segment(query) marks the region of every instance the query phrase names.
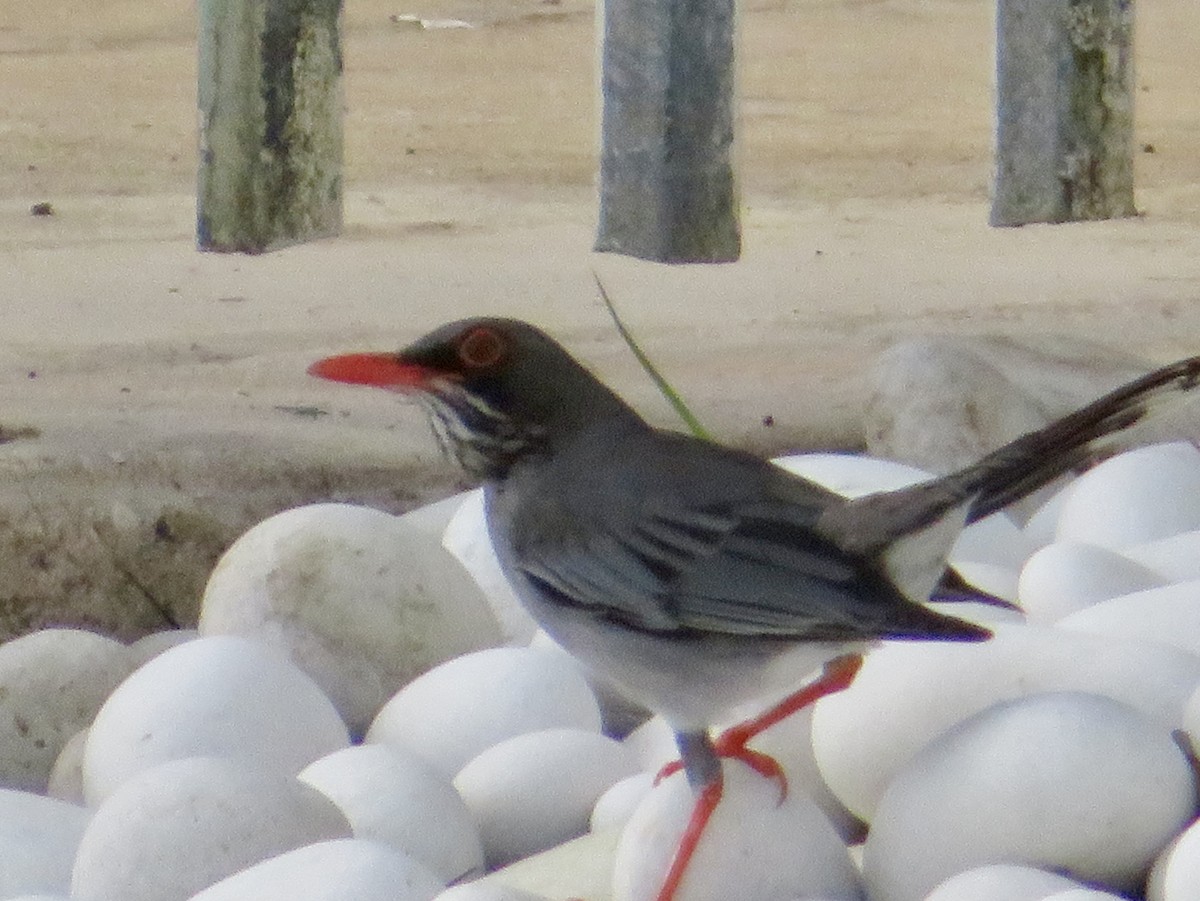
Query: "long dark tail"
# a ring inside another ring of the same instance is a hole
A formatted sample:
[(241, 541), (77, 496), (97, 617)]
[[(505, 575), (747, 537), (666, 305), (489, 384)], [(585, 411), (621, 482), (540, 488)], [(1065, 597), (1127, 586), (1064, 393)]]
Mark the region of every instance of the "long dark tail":
[[(1034, 432), (1028, 433), (955, 473), (902, 489), (865, 496), (823, 512), (819, 527), (843, 546), (864, 554), (894, 553), (901, 543), (932, 528), (943, 529), (942, 539), (947, 548), (963, 524), (982, 518), (1018, 500), (1111, 447), (1114, 435), (1139, 423), (1152, 414), (1179, 401), (1200, 384), (1200, 356), (1163, 367)], [(931, 567), (939, 544), (934, 540), (923, 551)]]
[(1107, 440), (1143, 421), (1152, 414), (1176, 403), (1200, 384), (1200, 357), (1192, 357), (1161, 368), (1107, 394), (1088, 405), (1036, 431), (1027, 433), (958, 472), (946, 477), (948, 483), (959, 483), (963, 494), (976, 497), (967, 514), (967, 523), (978, 520), (1024, 497), (1066, 472), (1098, 456), (1116, 442)]

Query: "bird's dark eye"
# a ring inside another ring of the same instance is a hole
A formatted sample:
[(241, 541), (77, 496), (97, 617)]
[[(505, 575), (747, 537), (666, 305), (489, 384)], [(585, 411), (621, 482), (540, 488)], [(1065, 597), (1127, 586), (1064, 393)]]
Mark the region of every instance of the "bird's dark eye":
[(460, 362), (466, 367), (472, 369), (484, 369), (492, 367), (502, 361), (506, 354), (507, 348), (504, 338), (492, 328), (479, 326), (471, 329), (463, 335), (457, 346), (457, 351)]

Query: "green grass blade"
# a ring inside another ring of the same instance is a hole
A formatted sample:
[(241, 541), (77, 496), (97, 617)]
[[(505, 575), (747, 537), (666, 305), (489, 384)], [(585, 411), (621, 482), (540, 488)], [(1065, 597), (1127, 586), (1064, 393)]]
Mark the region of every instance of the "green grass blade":
[(593, 273), (600, 295), (610, 314), (621, 337), (662, 394), (694, 436), (708, 440), (713, 440), (711, 435), (701, 424), (679, 394), (660, 373), (638, 344), (621, 319), (597, 273)]

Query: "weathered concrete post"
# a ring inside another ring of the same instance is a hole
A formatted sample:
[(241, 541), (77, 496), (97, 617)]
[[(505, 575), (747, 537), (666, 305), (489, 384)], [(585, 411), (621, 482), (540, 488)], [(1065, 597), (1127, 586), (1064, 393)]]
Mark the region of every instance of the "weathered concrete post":
[(201, 249), (256, 253), (313, 238), (338, 234), (342, 223), (343, 104), (341, 82), (341, 0), (200, 0), (199, 71), (200, 152), (196, 238)]
[(997, 125), (996, 168), (991, 224), (1001, 226), (1122, 217), (1136, 214), (1133, 195), (1133, 0), (997, 0)]
[(734, 164), (735, 66), (736, 0), (603, 0), (602, 111), (598, 232), (595, 248), (665, 263), (735, 261), (740, 253), (740, 230)]

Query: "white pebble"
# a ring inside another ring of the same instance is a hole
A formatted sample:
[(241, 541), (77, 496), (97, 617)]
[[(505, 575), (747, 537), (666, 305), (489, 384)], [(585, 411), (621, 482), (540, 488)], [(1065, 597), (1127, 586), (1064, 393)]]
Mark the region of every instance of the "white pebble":
[(430, 871), (417, 861), (390, 847), (370, 840), (349, 839), (319, 842), (287, 852), (232, 875), (193, 896), (190, 901), (371, 901), (430, 901), (445, 887)]
[(78, 806), (27, 792), (0, 789), (0, 897), (6, 898), (23, 893), (65, 893), (69, 890), (72, 867), (80, 840), (90, 819), (91, 812)]
[(129, 653), (133, 663), (133, 668), (139, 667), (161, 653), (180, 644), (199, 638), (199, 630), (191, 629), (166, 629), (145, 635), (138, 639), (128, 646)]
[(485, 518), (483, 489), (476, 489), (459, 496), (461, 500), (447, 524), (442, 535), (442, 546), (461, 563), (479, 587), (500, 627), (500, 643), (511, 645), (526, 644), (532, 639), (539, 626), (521, 604), (499, 564)]
[(970, 867), (997, 861), (1021, 863), (1070, 874), (1079, 880), (1120, 891), (1131, 890), (1162, 848), (1194, 814), (1195, 792), (1190, 765), (1167, 731), (1127, 705), (1096, 695), (1073, 692), (1036, 695), (994, 706), (969, 719), (927, 746), (893, 779), (878, 806), (864, 850), (864, 872), (874, 901), (918, 901), (943, 880)]
[(441, 527), (433, 528), (419, 515), (409, 520), (366, 507), (347, 504), (316, 504), (288, 510), (264, 520), (242, 535), (219, 560), (209, 579), (202, 602), (200, 630), (205, 635), (232, 634), (255, 638), (286, 653), (325, 690), (356, 735), (361, 733), (384, 702), (410, 679), (446, 658), (499, 641), (498, 626), (474, 581), (441, 546)]
[(70, 737), (89, 724), (110, 693), (133, 669), (127, 647), (109, 638), (77, 629), (45, 629), (0, 644), (0, 787), (44, 793), (57, 756)]
[(1057, 625), (1060, 629), (1118, 638), (1158, 642), (1200, 655), (1200, 580), (1151, 588), (1103, 601), (1060, 620)]
[(590, 813), (600, 795), (615, 783), (637, 772), (635, 757), (618, 742), (592, 731), (557, 728), (522, 734), (489, 747), (465, 765), (453, 782), (477, 823), (489, 868), (496, 868), (586, 833)]
[(775, 458), (771, 462), (789, 472), (817, 483), (830, 490), (847, 497), (858, 497), (877, 492), (894, 490), (929, 480), (934, 475), (919, 468), (894, 461), (859, 454), (818, 452), (787, 455)]
[(86, 799), (84, 795), (82, 777), (82, 764), (89, 729), (81, 729), (65, 743), (56, 760), (48, 781), (46, 791), (47, 796), (75, 804), (86, 805)]
[(626, 736), (622, 742), (634, 753), (641, 769), (654, 773), (658, 772), (662, 767), (679, 758), (679, 752), (674, 732), (662, 716), (655, 715), (640, 725)]
[(1180, 533), (1146, 543), (1125, 548), (1123, 552), (1127, 557), (1155, 572), (1165, 582), (1190, 581), (1200, 579), (1200, 530)]
[(91, 805), (99, 803), (132, 775), (169, 760), (198, 756), (221, 756), (238, 758), (293, 775), (313, 760), (349, 744), (347, 729), (329, 700), (311, 680), (278, 652), (246, 639), (226, 636), (197, 639), (165, 651), (138, 669), (111, 694), (91, 725), (84, 752), (83, 779), (85, 795)]
[(1028, 517), (1022, 530), (1031, 546), (1036, 549), (1055, 541), (1058, 517), (1076, 483), (1073, 478), (1055, 492)]
[(594, 695), (578, 669), (564, 657), (527, 648), (495, 648), (461, 656), (432, 669), (403, 688), (382, 709), (369, 729), (366, 740), (405, 749), (417, 754), (448, 777), (453, 777), (469, 760), (491, 745), (524, 732), (560, 727), (599, 731), (600, 713)]
[(1032, 867), (1012, 864), (993, 864), (973, 868), (957, 874), (943, 881), (925, 897), (925, 901), (1030, 901), (1041, 901), (1052, 893), (1076, 889), (1080, 884), (1061, 875)]
[(322, 792), (342, 810), (351, 825), (355, 837), (383, 842), (416, 858), (447, 883), (482, 873), (484, 852), (471, 814), (450, 781), (420, 758), (395, 748), (374, 744), (344, 748), (318, 760), (302, 770), (297, 778)]
[(1182, 723), (1184, 706), (1200, 678), (1200, 660), (1195, 655), (1156, 643), (1094, 635), (1048, 627), (995, 625), (992, 640), (970, 644), (943, 642), (893, 642), (871, 652), (851, 687), (816, 703), (813, 715), (813, 747), (824, 779), (839, 799), (858, 816), (871, 821), (877, 802), (895, 773), (922, 747), (952, 725), (998, 701), (1048, 691), (1091, 691), (1130, 704), (1169, 731)]
[(1026, 534), (1003, 510), (971, 524), (960, 533), (948, 555), (948, 560), (956, 569), (968, 564), (987, 564), (1017, 572), (1036, 547)]
[(656, 777), (654, 773), (642, 772), (624, 778), (610, 786), (597, 800), (590, 814), (588, 828), (593, 832), (610, 828), (623, 827), (646, 796), (653, 790)]
[(581, 667), (574, 657), (543, 630), (539, 628), (534, 634), (528, 646), (541, 652), (560, 655), (573, 667), (578, 668), (588, 683), (600, 709), (603, 731), (610, 736), (618, 738), (625, 736), (649, 719), (650, 714), (644, 706), (629, 697), (622, 688), (600, 673)]
[(1156, 861), (1151, 871), (1147, 886), (1146, 901), (1200, 901), (1200, 822), (1192, 824), (1171, 842)]
[(1090, 888), (1078, 887), (1045, 896), (1041, 901), (1127, 901), (1125, 896)]
[(1185, 441), (1142, 447), (1110, 458), (1079, 477), (1059, 514), (1056, 535), (1059, 540), (1073, 540), (1116, 549), (1144, 543), (1183, 532), (1200, 529), (1200, 450)]
[(296, 847), (325, 840), (350, 836), (350, 826), (334, 804), (314, 789), (283, 773), (257, 769), (238, 761), (215, 758), (191, 758), (164, 763), (125, 781), (98, 807), (81, 840), (72, 875), (71, 892), (72, 901), (169, 901), (186, 897), (242, 869)]
[(1163, 584), (1164, 580), (1151, 570), (1110, 549), (1071, 541), (1053, 542), (1035, 552), (1021, 569), (1018, 585), (1018, 602), (1031, 622), (1050, 623), (1104, 600)]
[[(823, 898), (857, 901), (862, 896), (857, 873), (842, 842), (816, 805), (798, 793), (789, 793), (781, 804), (779, 783), (765, 778), (733, 760), (724, 765), (725, 793), (711, 818), (675, 896), (675, 901), (726, 901), (730, 899)], [(613, 866), (613, 901), (642, 901), (656, 896), (693, 808), (694, 796), (681, 773), (663, 781), (638, 808), (621, 835)]]
[(514, 887), (491, 881), (483, 882), (476, 881), (450, 887), (436, 897), (435, 901), (548, 901), (544, 896), (535, 894)]
[(1200, 686), (1190, 696), (1185, 703), (1182, 720), (1183, 731), (1189, 736), (1194, 753), (1200, 758)]

